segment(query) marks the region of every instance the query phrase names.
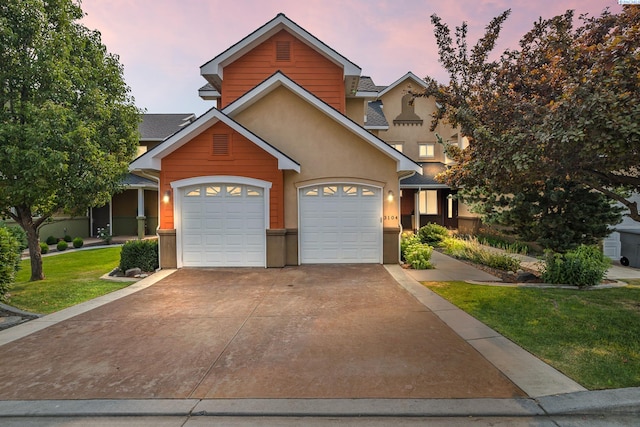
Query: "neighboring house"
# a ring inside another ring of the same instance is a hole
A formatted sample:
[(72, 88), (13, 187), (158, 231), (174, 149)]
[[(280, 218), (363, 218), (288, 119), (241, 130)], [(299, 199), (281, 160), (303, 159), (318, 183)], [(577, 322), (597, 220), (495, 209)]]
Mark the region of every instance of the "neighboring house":
[[(136, 236), (141, 238), (147, 235), (154, 235), (158, 225), (158, 181), (153, 177), (140, 173), (136, 174), (128, 174), (124, 181), (124, 190), (114, 195), (110, 203), (102, 207), (92, 208), (89, 213), (90, 223), (90, 236), (97, 236), (99, 228), (105, 229), (108, 233), (114, 236)], [(191, 113), (183, 113), (179, 114), (143, 114), (139, 127), (140, 139), (138, 149), (138, 156), (142, 155), (191, 122), (196, 116)]]
[[(456, 191), (436, 181), (435, 176), (445, 170), (450, 161), (445, 155), (443, 145), (437, 142), (437, 134), (441, 137), (445, 144), (455, 144), (464, 149), (467, 142), (456, 129), (439, 123), (434, 131), (430, 130), (433, 115), (438, 109), (434, 98), (415, 98), (411, 93), (420, 92), (426, 88), (425, 82), (409, 71), (389, 86), (376, 86), (370, 78), (361, 79), (358, 92), (367, 97), (364, 127), (422, 166), (422, 174), (416, 174), (403, 178), (400, 183), (401, 193), (401, 225), (404, 230), (416, 230), (428, 223), (436, 223), (466, 233), (472, 233), (477, 230), (479, 219), (457, 200)], [(356, 107), (352, 105), (351, 110), (356, 112)]]
[[(624, 256), (632, 267), (640, 267), (640, 236), (640, 223), (624, 215), (622, 222), (612, 227), (612, 233), (603, 240), (603, 250), (604, 254), (613, 260), (618, 261)], [(632, 201), (640, 204), (640, 194), (634, 193), (630, 199)]]
[(218, 105), (131, 163), (129, 170), (158, 178), (161, 202), (159, 213), (160, 267), (167, 268), (190, 266), (259, 266), (268, 267), (320, 263), (395, 263), (399, 262), (400, 206), (400, 180), (422, 171), (419, 165), (365, 128), (364, 118), (372, 92), (359, 92), (362, 69), (280, 13), (273, 19), (201, 67), (201, 74), (209, 83), (199, 90), (202, 98), (215, 100)]

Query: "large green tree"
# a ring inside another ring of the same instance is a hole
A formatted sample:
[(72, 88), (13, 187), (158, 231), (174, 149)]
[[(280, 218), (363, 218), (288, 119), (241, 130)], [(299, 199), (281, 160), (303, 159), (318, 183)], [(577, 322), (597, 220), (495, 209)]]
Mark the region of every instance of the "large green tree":
[(83, 13), (78, 3), (71, 0), (5, 0), (0, 5), (0, 209), (3, 216), (13, 218), (27, 233), (31, 263), (31, 280), (44, 279), (39, 244), (39, 227), (56, 212), (83, 213), (89, 206), (98, 206), (107, 202), (118, 186), (136, 152), (139, 112), (123, 79), (123, 70), (116, 55), (108, 53), (98, 32), (89, 30), (79, 22)]
[[(627, 5), (618, 16), (605, 11), (598, 17), (580, 17), (581, 25), (575, 28), (573, 11), (547, 20), (540, 19), (522, 39), (518, 49), (505, 51), (495, 62), (487, 59), (508, 11), (494, 19), (487, 29), (485, 37), (467, 54), (466, 25), (456, 28), (456, 43), (451, 39), (448, 28), (436, 15), (432, 17), (441, 61), (452, 77), (448, 85), (440, 85), (428, 78), (429, 88), (423, 95), (435, 96), (442, 108), (434, 118), (434, 124), (443, 119), (459, 127), (470, 142), (463, 151), (452, 146), (447, 153), (457, 161), (441, 178), (450, 185), (463, 188), (467, 199), (480, 205), (489, 218), (501, 220), (509, 225), (535, 224), (541, 239), (545, 239), (542, 226), (553, 219), (554, 229), (576, 237), (553, 249), (563, 249), (579, 243), (588, 243), (606, 234), (602, 222), (615, 224), (619, 219), (618, 210), (604, 199), (619, 202), (628, 207), (632, 218), (639, 220), (638, 207), (629, 197), (632, 191), (640, 191), (640, 179), (637, 168), (640, 156), (640, 7)], [(582, 219), (574, 205), (567, 207), (550, 188), (562, 191), (563, 198), (583, 207), (583, 211), (600, 212), (597, 216)], [(518, 214), (504, 214), (514, 208)]]

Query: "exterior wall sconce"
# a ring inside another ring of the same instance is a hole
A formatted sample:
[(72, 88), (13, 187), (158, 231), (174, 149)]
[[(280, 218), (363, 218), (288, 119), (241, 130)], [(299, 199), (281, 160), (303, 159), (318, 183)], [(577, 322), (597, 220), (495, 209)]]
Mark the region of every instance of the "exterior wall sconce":
[(394, 198), (394, 194), (393, 191), (389, 190), (387, 196), (387, 201), (389, 202), (393, 202)]
[(169, 203), (171, 194), (171, 192), (172, 191), (168, 190), (164, 193), (162, 201), (166, 204)]

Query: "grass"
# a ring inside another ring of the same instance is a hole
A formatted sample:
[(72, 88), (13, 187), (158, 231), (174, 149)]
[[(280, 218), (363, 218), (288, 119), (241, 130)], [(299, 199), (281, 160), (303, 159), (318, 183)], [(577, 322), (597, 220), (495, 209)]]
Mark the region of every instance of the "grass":
[(462, 282), (427, 282), (426, 286), (581, 384), (590, 390), (640, 386), (640, 289), (628, 287), (610, 289), (588, 290), (543, 289), (472, 285)]
[(41, 281), (30, 282), (30, 260), (23, 260), (15, 282), (11, 288), (9, 294), (8, 304), (27, 311), (43, 314), (51, 313), (117, 290), (130, 285), (126, 282), (117, 282), (98, 279), (104, 274), (109, 272), (119, 264), (121, 247), (110, 247), (106, 248), (76, 251), (53, 256), (43, 257), (43, 267), (46, 279)]

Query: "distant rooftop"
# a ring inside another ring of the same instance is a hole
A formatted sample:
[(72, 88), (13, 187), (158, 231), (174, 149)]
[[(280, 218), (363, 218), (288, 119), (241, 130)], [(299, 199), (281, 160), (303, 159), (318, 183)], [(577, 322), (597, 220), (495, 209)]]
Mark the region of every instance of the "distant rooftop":
[(143, 114), (138, 128), (142, 141), (162, 141), (179, 130), (185, 125), (190, 123), (196, 116), (192, 113), (180, 113), (176, 114)]

